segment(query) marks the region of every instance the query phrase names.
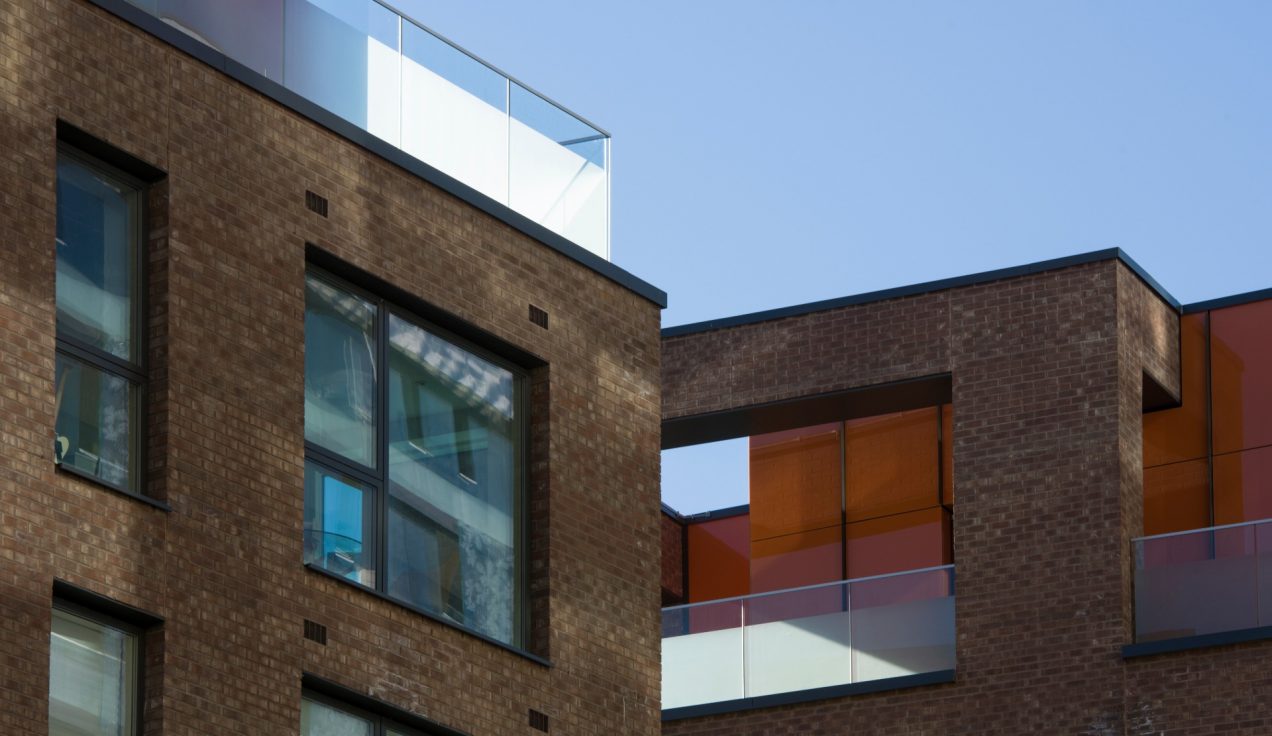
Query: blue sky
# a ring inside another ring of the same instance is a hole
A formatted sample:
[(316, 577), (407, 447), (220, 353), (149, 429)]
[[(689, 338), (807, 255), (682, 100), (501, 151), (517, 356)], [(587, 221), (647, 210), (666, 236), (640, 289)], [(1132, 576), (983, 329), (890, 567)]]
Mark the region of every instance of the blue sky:
[[(669, 292), (666, 326), (948, 277), (1113, 246), (1122, 247), (1184, 303), (1272, 286), (1272, 43), (1272, 2), (1180, 0), (991, 2), (806, 0), (786, 3), (708, 0), (607, 3), (398, 0), (404, 11), (599, 125), (613, 134), (612, 249), (614, 262)], [(746, 502), (744, 447), (696, 460), (665, 452), (665, 499), (687, 513)]]

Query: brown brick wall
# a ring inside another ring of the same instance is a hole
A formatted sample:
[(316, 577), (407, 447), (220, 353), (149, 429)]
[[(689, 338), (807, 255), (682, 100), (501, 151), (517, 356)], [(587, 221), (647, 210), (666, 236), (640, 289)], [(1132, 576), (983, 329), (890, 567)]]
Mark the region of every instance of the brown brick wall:
[[(664, 416), (679, 417), (805, 395), (947, 372), (953, 376), (957, 679), (956, 683), (665, 723), (665, 734), (1109, 734), (1174, 732), (1161, 692), (1138, 694), (1128, 677), (1152, 664), (1122, 661), (1121, 647), (1131, 641), (1130, 539), (1142, 533), (1142, 375), (1146, 371), (1170, 391), (1178, 393), (1178, 316), (1119, 261), (1107, 260), (942, 291), (667, 339), (664, 348)], [(1141, 702), (1157, 697), (1156, 730), (1145, 731)], [(1248, 725), (1237, 732), (1262, 733), (1266, 730)], [(1268, 681), (1248, 669), (1247, 680)]]
[[(295, 733), (298, 724), (301, 673), (308, 671), (474, 735), (527, 733), (527, 708), (548, 713), (554, 734), (652, 734), (658, 730), (658, 307), (81, 0), (0, 0), (0, 342), (0, 734), (45, 734), (50, 587), (56, 577), (163, 617), (162, 646), (150, 650), (162, 677), (148, 687), (148, 732), (173, 735)], [(533, 382), (532, 515), (538, 523), (531, 557), (539, 632), (551, 669), (302, 568), (303, 280), (306, 241), (544, 360)], [(153, 299), (150, 308), (150, 488), (173, 507), (167, 513), (53, 470), (55, 127), (59, 118), (169, 173), (153, 196), (166, 201), (166, 213), (151, 222)], [(327, 647), (302, 639), (304, 617), (329, 626)], [(305, 209), (307, 188), (331, 199), (329, 220)], [(548, 332), (526, 320), (528, 302), (552, 314)]]
[(664, 605), (677, 605), (684, 602), (686, 592), (684, 588), (685, 555), (684, 542), (684, 524), (664, 512), (661, 523), (661, 585)]

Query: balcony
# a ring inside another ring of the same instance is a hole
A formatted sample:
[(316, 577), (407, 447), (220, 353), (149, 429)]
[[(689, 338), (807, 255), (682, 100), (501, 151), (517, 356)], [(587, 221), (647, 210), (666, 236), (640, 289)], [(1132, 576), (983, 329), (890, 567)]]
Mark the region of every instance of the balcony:
[(945, 566), (665, 608), (662, 613), (663, 709), (668, 710), (953, 670), (955, 665), (954, 566)]
[(535, 222), (609, 260), (609, 135), (420, 25), (373, 0), (127, 0), (149, 14)]
[(1257, 521), (1133, 539), (1135, 602), (1135, 644), (1247, 631), (1272, 625), (1272, 520)]

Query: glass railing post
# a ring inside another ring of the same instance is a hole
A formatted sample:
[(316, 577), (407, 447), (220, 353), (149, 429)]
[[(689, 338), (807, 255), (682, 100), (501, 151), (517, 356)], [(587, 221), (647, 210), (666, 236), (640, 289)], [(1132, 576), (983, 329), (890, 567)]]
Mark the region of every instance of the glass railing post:
[(749, 663), (749, 638), (747, 630), (746, 613), (746, 599), (738, 600), (740, 629), (742, 634), (741, 640), (742, 654), (741, 683), (742, 687), (741, 691), (744, 697), (749, 697), (751, 690), (749, 683), (748, 673)]

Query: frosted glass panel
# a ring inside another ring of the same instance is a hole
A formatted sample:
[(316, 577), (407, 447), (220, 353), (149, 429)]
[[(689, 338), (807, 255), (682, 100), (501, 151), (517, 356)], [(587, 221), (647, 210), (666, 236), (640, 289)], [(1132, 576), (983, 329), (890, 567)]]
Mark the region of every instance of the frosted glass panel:
[(398, 148), (492, 199), (608, 260), (609, 256), (609, 136), (507, 78), (504, 74), (373, 0), (127, 0), (181, 31)]
[(1252, 628), (1259, 625), (1260, 578), (1256, 563), (1256, 527), (1251, 525), (1200, 530), (1196, 532), (1147, 538), (1135, 541), (1135, 618), (1136, 640), (1140, 642)]
[(401, 82), (398, 40), (399, 16), (371, 0), (287, 0), (286, 11), (284, 84), (290, 89), (394, 145), (400, 145)]
[(508, 196), (508, 148), (507, 79), (424, 30), (408, 23), (403, 26), (403, 149), (496, 200), (506, 203)]
[(517, 84), (511, 83), (510, 94), (509, 203), (512, 208), (594, 252), (608, 258), (608, 210), (607, 139), (599, 132)]

